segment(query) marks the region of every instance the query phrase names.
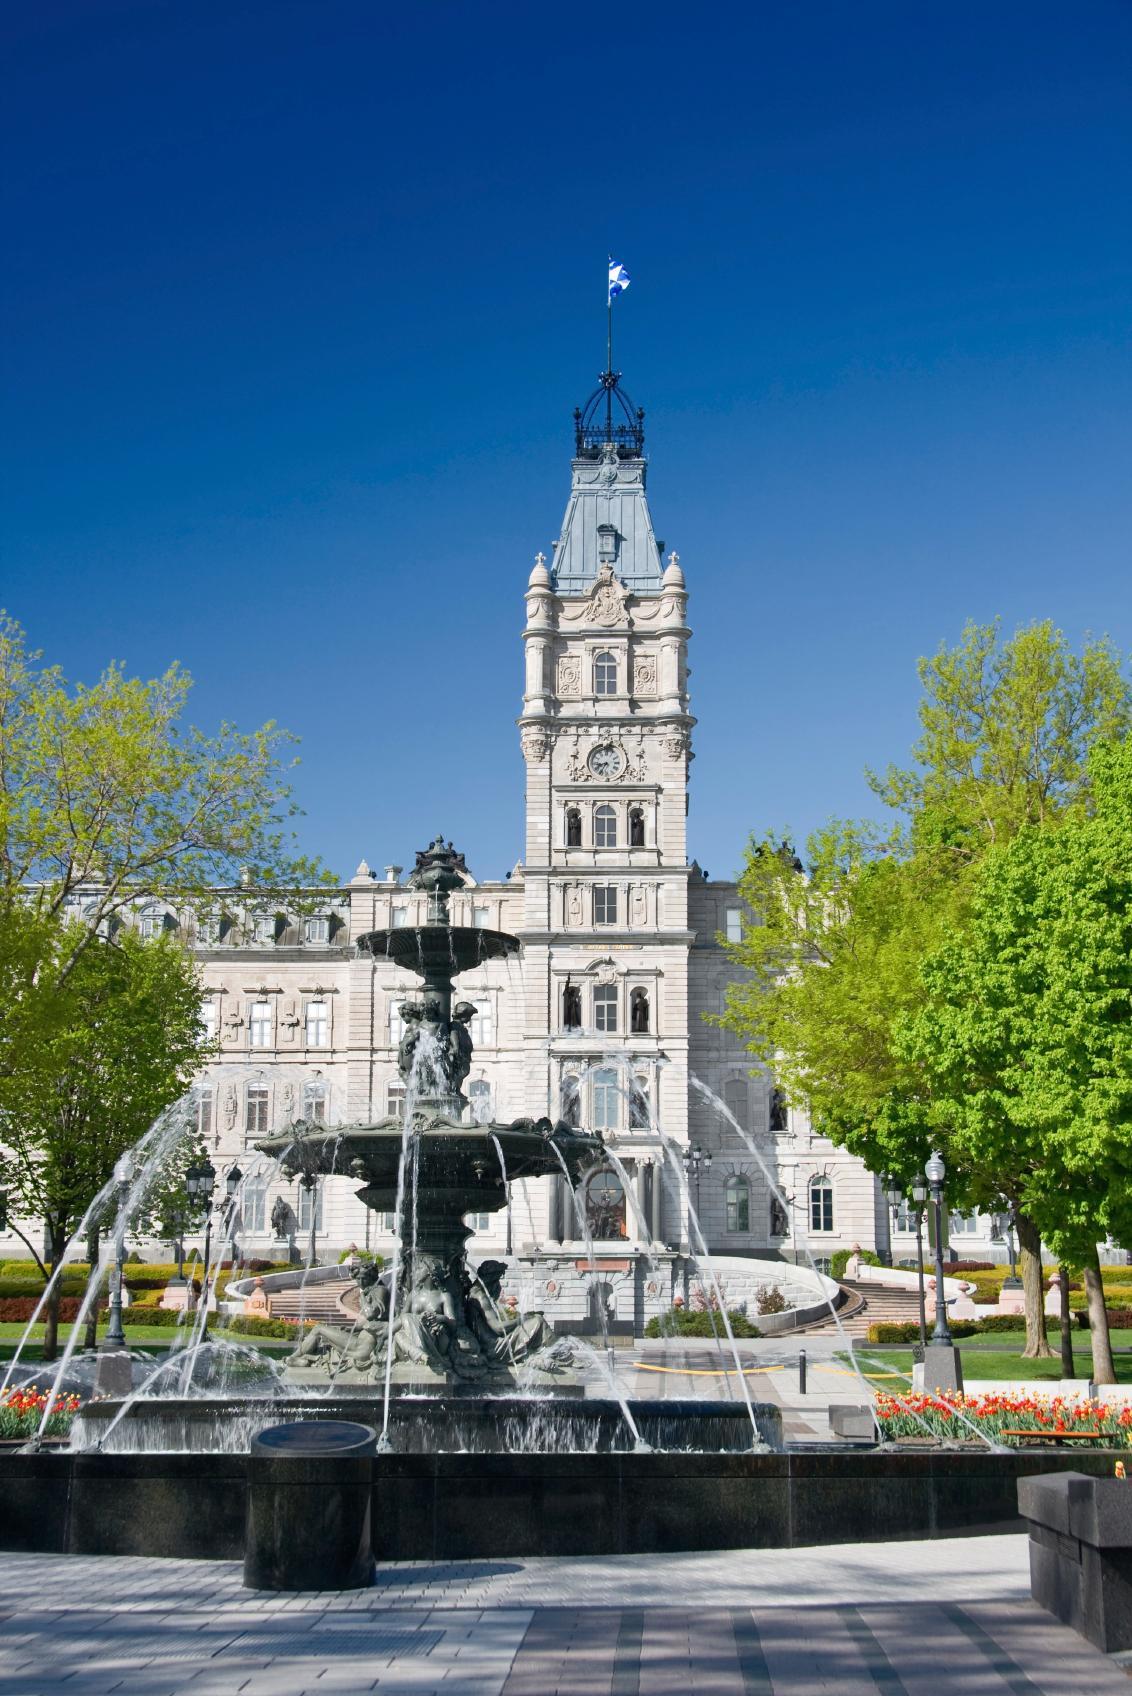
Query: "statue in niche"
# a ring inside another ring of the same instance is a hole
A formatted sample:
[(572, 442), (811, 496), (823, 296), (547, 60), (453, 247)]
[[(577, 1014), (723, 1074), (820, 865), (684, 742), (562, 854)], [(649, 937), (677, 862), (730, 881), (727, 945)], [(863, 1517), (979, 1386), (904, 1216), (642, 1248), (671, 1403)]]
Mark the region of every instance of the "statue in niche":
[(582, 923), (582, 897), (580, 888), (575, 884), (570, 891), (567, 903), (567, 917), (569, 925), (573, 927), (579, 927)]
[(784, 1237), (789, 1235), (789, 1222), (787, 1212), (781, 1201), (776, 1197), (772, 1197), (770, 1204), (770, 1237)]
[(223, 1107), (225, 1125), (229, 1133), (234, 1129), (238, 1111), (238, 1098), (235, 1083), (229, 1083), (226, 1088), (224, 1096)]
[(771, 1092), (769, 1115), (769, 1128), (772, 1136), (786, 1136), (788, 1129), (788, 1115), (786, 1098), (784, 1092), (776, 1085)]
[(644, 887), (640, 885), (635, 885), (632, 890), (630, 901), (630, 920), (633, 928), (643, 929), (647, 922), (647, 910), (646, 893)]

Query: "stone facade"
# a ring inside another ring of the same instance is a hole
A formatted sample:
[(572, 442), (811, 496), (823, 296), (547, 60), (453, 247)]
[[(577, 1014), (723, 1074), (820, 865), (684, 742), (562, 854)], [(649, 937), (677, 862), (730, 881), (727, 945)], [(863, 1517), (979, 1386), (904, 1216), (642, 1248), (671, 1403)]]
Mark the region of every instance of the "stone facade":
[[(451, 901), (451, 921), (513, 932), (523, 941), (519, 960), (488, 963), (460, 978), (460, 995), (476, 1004), (474, 1063), (466, 1088), (475, 1115), (505, 1120), (531, 1113), (570, 1118), (603, 1133), (621, 1171), (596, 1175), (577, 1202), (562, 1179), (515, 1187), (511, 1212), (476, 1220), (472, 1250), (572, 1258), (581, 1254), (580, 1204), (597, 1236), (633, 1259), (646, 1231), (670, 1251), (699, 1246), (689, 1200), (709, 1249), (722, 1255), (804, 1257), (806, 1244), (820, 1265), (839, 1247), (889, 1247), (889, 1219), (874, 1178), (777, 1101), (771, 1080), (729, 1034), (704, 1018), (720, 1011), (732, 966), (719, 940), (743, 922), (735, 885), (707, 880), (687, 851), (688, 774), (694, 725), (688, 688), (688, 594), (677, 554), (662, 559), (646, 500), (646, 461), (639, 449), (579, 441), (567, 511), (551, 563), (539, 554), (527, 585), (522, 706), (518, 739), (526, 774), (526, 836), (522, 860), (503, 882), (472, 882)], [(399, 1008), (417, 981), (354, 948), (356, 937), (378, 928), (424, 922), (425, 897), (405, 887), (396, 864), (377, 874), (363, 861), (348, 885), (310, 898), (301, 915), (277, 910), (247, 889), (218, 891), (214, 919), (194, 937), (206, 989), (206, 1017), (219, 1049), (202, 1073), (201, 1128), (218, 1169), (248, 1165), (252, 1143), (300, 1116), (334, 1122), (379, 1118), (398, 1107)], [(314, 1203), (318, 1251), (389, 1246), (389, 1224), (358, 1203), (348, 1179), (333, 1179)], [(283, 1195), (305, 1240), (312, 1201), (296, 1187), (253, 1177), (246, 1191), (239, 1237), (246, 1255), (271, 1253), (273, 1204)], [(692, 1081), (699, 1080), (733, 1112), (757, 1153)], [(685, 1177), (679, 1151), (696, 1146), (712, 1158)], [(150, 927), (178, 923), (176, 914), (149, 908), (137, 920)], [(914, 1237), (904, 1232), (890, 1241), (896, 1258), (914, 1253)], [(984, 1223), (969, 1245), (987, 1252)]]

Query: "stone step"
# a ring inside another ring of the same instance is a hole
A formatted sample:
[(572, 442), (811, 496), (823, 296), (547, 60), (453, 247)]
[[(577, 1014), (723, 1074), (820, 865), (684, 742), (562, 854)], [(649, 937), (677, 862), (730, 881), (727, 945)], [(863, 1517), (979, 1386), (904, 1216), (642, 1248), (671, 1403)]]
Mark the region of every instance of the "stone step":
[(351, 1287), (351, 1280), (336, 1280), (308, 1286), (304, 1289), (294, 1288), (270, 1292), (268, 1299), (268, 1312), (272, 1318), (300, 1318), (349, 1324), (350, 1320), (338, 1305), (338, 1298)]

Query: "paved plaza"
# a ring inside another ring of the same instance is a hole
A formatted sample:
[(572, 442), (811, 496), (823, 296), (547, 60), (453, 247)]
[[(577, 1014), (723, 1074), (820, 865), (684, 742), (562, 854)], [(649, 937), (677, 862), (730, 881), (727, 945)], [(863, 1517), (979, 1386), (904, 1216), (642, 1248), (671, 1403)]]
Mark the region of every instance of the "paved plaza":
[(877, 1545), (659, 1556), (393, 1564), (382, 1568), (372, 1589), (353, 1593), (285, 1595), (246, 1592), (238, 1563), (7, 1555), (0, 1601), (0, 1693), (24, 1696), (266, 1696), (375, 1691), (384, 1696), (806, 1696), (1128, 1696), (1131, 1682), (1123, 1669), (1036, 1607), (1029, 1598), (1026, 1539), (1021, 1535)]

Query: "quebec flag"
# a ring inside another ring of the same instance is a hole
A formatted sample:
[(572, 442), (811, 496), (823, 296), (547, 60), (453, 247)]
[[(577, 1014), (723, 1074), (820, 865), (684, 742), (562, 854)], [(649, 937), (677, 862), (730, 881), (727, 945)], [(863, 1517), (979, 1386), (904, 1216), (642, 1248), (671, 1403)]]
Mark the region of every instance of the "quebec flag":
[(620, 263), (610, 259), (609, 263), (608, 284), (608, 297), (610, 301), (630, 286), (630, 278), (624, 266)]

